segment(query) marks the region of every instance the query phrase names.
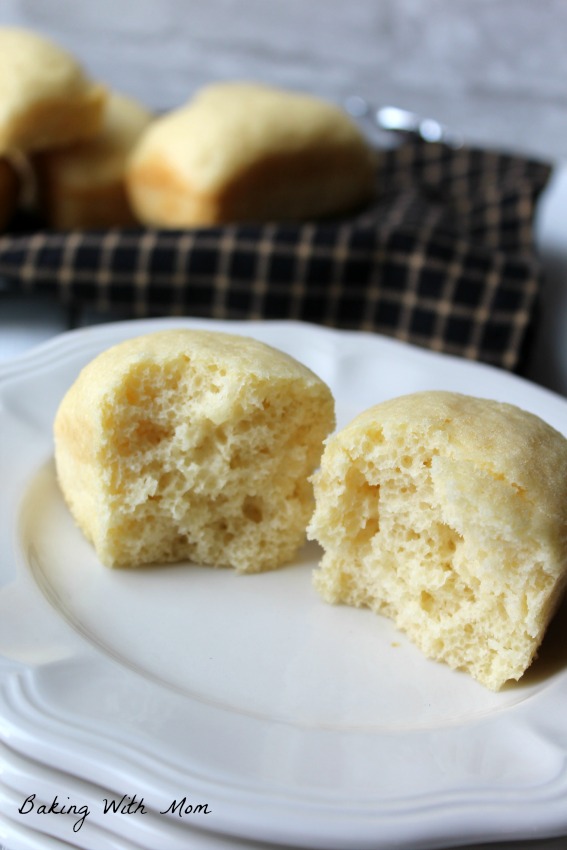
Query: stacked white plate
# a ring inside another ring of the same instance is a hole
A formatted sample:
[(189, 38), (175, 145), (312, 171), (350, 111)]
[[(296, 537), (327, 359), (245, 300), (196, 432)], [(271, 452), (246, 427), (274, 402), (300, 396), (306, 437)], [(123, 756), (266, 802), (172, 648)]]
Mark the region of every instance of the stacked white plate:
[(410, 850), (567, 835), (567, 643), (563, 618), (557, 617), (538, 660), (519, 685), (492, 694), (463, 674), (426, 660), (388, 621), (365, 611), (325, 606), (310, 585), (320, 552), (308, 544), (295, 564), (272, 573), (248, 576), (185, 565), (130, 571), (104, 570), (71, 520), (58, 491), (52, 459), (52, 421), (60, 400), (82, 366), (99, 352), (124, 338), (175, 325), (204, 327), (252, 335), (296, 356), (329, 383), (336, 397), (339, 427), (369, 405), (391, 396), (424, 389), (450, 389), (511, 402), (533, 411), (565, 434), (567, 427), (567, 400), (499, 370), (431, 353), (372, 335), (339, 332), (295, 323), (226, 323), (182, 319), (120, 323), (65, 334), (0, 368), (0, 427), (2, 435), (2, 477), (0, 591), (0, 838), (10, 849), (65, 847), (122, 850), (139, 848), (223, 850), (281, 845), (328, 850)]

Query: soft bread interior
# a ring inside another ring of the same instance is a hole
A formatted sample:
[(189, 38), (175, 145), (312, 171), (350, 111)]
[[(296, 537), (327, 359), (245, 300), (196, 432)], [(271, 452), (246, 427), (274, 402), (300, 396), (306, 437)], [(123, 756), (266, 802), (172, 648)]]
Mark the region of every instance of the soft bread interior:
[(520, 678), (532, 660), (564, 586), (567, 563), (567, 440), (535, 417), (510, 406), (444, 393), (423, 393), (385, 403), (360, 416), (349, 428), (329, 440), (315, 484), (317, 506), (309, 532), (326, 549), (320, 569), (315, 576), (315, 585), (327, 601), (369, 607), (392, 618), (428, 656), (466, 670), (490, 689), (499, 689), (507, 680)]
[(319, 462), (323, 440), (334, 425), (333, 399), (324, 383), (294, 360), (252, 340), (203, 332), (181, 332), (173, 336), (165, 334), (112, 351), (84, 372), (61, 406), (55, 423), (57, 472), (64, 493), (78, 523), (93, 542), (102, 561), (110, 566), (130, 566), (187, 559), (203, 564), (231, 566), (244, 573), (273, 568), (289, 560), (305, 539), (305, 531), (313, 506), (312, 486), (307, 479)]

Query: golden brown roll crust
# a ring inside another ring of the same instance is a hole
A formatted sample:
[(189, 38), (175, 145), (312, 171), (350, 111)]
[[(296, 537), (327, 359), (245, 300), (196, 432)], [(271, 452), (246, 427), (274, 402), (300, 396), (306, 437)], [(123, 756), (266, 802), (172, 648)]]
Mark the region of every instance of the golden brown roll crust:
[(339, 108), (311, 96), (245, 83), (224, 83), (207, 87), (186, 106), (158, 119), (142, 137), (132, 156), (128, 172), (128, 186), (132, 202), (138, 216), (145, 224), (164, 227), (195, 226), (239, 221), (296, 220), (326, 216), (349, 211), (370, 199), (374, 185), (374, 170), (370, 149), (359, 129)]
[(533, 659), (565, 585), (567, 573), (567, 439), (540, 419), (514, 406), (453, 393), (425, 392), (393, 399), (368, 410), (327, 442), (320, 470), (315, 477), (316, 510), (308, 533), (326, 549), (320, 569), (315, 576), (316, 586), (327, 601), (369, 607), (394, 619), (426, 655), (465, 670), (490, 689), (499, 689), (507, 680), (520, 678)]
[(0, 28), (0, 154), (14, 150), (35, 151), (91, 137), (98, 132), (101, 124), (105, 93), (102, 87), (90, 81), (77, 61), (68, 53), (41, 36), (23, 29), (13, 28)]
[(153, 119), (151, 113), (135, 100), (113, 91), (106, 102), (101, 130), (95, 137), (72, 145), (44, 151), (35, 155), (33, 163), (38, 185), (41, 212), (49, 227), (60, 229), (120, 227), (134, 225), (136, 220), (127, 196), (125, 184), (125, 170), (128, 156), (142, 133)]
[(294, 359), (252, 339), (228, 334), (180, 329), (154, 333), (119, 344), (100, 355), (83, 370), (62, 401), (54, 425), (56, 467), (62, 491), (78, 525), (94, 544), (100, 560), (110, 566), (131, 566), (188, 559), (203, 564), (234, 567), (242, 573), (274, 568), (290, 559), (305, 539), (305, 530), (314, 505), (309, 477), (320, 460), (323, 438), (334, 428), (334, 404), (330, 391), (320, 379)]

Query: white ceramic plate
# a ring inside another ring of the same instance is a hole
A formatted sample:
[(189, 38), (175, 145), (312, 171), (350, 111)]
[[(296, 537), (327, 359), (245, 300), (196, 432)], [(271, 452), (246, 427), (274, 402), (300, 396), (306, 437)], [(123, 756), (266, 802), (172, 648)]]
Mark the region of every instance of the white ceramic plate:
[[(201, 850), (278, 850), (277, 845), (253, 842), (193, 828), (181, 820), (166, 819), (147, 810), (144, 815), (125, 817), (105, 813), (101, 801), (109, 798), (110, 791), (52, 767), (46, 767), (0, 743), (0, 850), (5, 846), (12, 850), (20, 846), (16, 841), (22, 830), (30, 842), (29, 848), (47, 850), (40, 840), (50, 839), (65, 842), (60, 846), (69, 850), (70, 843), (79, 850), (152, 850), (166, 848), (170, 850), (185, 850), (189, 847)], [(58, 814), (42, 814), (40, 807), (43, 803), (48, 809), (57, 799)], [(31, 792), (34, 793), (33, 810), (27, 801)], [(32, 836), (38, 836), (36, 845), (31, 843)], [(72, 801), (76, 804), (76, 810), (69, 810)]]
[[(154, 850), (158, 847), (170, 850), (185, 850), (189, 847), (201, 850), (294, 850), (294, 848), (226, 836), (191, 828), (184, 822), (164, 822), (163, 818), (147, 812), (145, 817), (108, 819), (104, 814), (99, 802), (110, 793), (105, 789), (50, 767), (46, 767), (0, 744), (0, 850), (70, 850), (69, 838), (73, 829), (72, 844), (78, 850)], [(528, 841), (468, 845), (462, 850), (565, 850), (565, 838)], [(81, 806), (87, 806), (89, 812), (81, 825), (82, 811), (61, 816), (45, 816), (37, 811), (40, 802), (49, 807), (55, 797), (60, 802), (80, 801)], [(19, 811), (31, 788), (36, 789), (36, 810), (23, 817)], [(76, 832), (73, 827), (79, 824)]]
[[(51, 428), (56, 406), (82, 366), (103, 349), (124, 338), (177, 324), (250, 334), (297, 356), (329, 383), (336, 397), (339, 427), (364, 408), (389, 396), (429, 388), (451, 389), (521, 404), (564, 432), (567, 426), (567, 400), (498, 370), (431, 353), (373, 335), (340, 332), (294, 323), (227, 323), (182, 319), (116, 323), (64, 335), (0, 369), (0, 418), (3, 474), (0, 551), (0, 737), (16, 752), (116, 793), (144, 797), (146, 808), (166, 820), (241, 837), (318, 848), (428, 848), (500, 839), (554, 835), (567, 833), (567, 641), (559, 616), (538, 660), (520, 684), (493, 695), (464, 675), (424, 659), (387, 621), (368, 612), (325, 605), (311, 588), (311, 573), (320, 551), (308, 544), (294, 565), (266, 575), (245, 576), (186, 565), (120, 572), (102, 568), (70, 518), (58, 492), (53, 470)], [(206, 804), (210, 813), (186, 816), (159, 814), (184, 797), (188, 804)]]

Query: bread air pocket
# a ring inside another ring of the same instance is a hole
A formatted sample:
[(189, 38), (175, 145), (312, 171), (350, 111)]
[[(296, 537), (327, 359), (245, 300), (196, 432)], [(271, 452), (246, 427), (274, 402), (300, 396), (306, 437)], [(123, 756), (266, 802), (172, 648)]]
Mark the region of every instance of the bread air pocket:
[(169, 330), (134, 338), (105, 351), (85, 367), (62, 401), (55, 419), (55, 458), (59, 483), (71, 512), (103, 563), (117, 568), (187, 560), (204, 565), (231, 566), (241, 572), (255, 572), (280, 566), (291, 559), (305, 539), (305, 532), (314, 504), (309, 477), (320, 461), (324, 439), (334, 426), (334, 403), (330, 390), (314, 373), (287, 355), (253, 339), (209, 331)]
[(539, 418), (512, 405), (446, 392), (423, 392), (387, 401), (365, 412), (327, 442), (320, 470), (315, 476), (316, 510), (308, 532), (326, 550), (314, 583), (326, 601), (368, 607), (393, 619), (427, 656), (465, 670), (484, 685), (497, 691), (509, 679), (519, 679), (532, 661), (563, 590), (567, 571), (567, 440)]

